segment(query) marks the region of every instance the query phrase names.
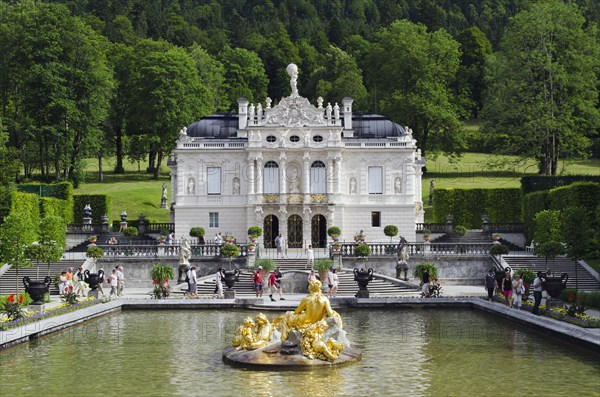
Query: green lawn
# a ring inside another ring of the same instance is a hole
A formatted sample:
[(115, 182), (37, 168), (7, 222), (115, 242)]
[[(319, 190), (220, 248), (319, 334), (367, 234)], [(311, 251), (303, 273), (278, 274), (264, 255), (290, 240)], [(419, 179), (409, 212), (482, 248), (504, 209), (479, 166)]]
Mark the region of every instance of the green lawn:
[[(159, 181), (152, 180), (151, 175), (144, 172), (147, 164), (141, 164), (139, 173), (137, 163), (125, 163), (126, 173), (122, 175), (116, 175), (111, 171), (114, 167), (114, 158), (104, 161), (104, 183), (98, 183), (98, 167), (96, 159), (88, 159), (84, 181), (74, 194), (108, 194), (111, 198), (111, 207), (110, 220), (119, 219), (119, 214), (124, 210), (133, 218), (142, 213), (150, 220), (156, 222), (169, 222), (169, 209), (160, 209), (160, 202), (163, 182), (167, 184), (169, 197), (171, 192), (169, 170), (163, 162)], [(526, 175), (535, 175), (538, 170), (534, 161), (524, 161), (515, 166), (516, 156), (495, 155), (479, 153), (465, 153), (458, 162), (452, 162), (445, 156), (427, 157), (427, 173), (423, 176), (422, 191), (424, 204), (428, 203), (430, 179), (435, 179), (435, 188), (509, 188), (520, 187), (520, 177)], [(600, 175), (600, 160), (595, 160), (561, 162), (562, 174), (577, 174)], [(426, 206), (426, 221), (430, 221), (432, 209)]]

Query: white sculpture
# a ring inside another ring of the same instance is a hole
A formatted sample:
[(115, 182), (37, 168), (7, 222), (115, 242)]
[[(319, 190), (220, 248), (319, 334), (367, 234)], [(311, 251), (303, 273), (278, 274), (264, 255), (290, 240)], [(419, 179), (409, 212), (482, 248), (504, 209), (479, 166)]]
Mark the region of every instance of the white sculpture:
[(297, 84), (298, 72), (298, 66), (292, 63), (287, 66), (286, 70), (291, 79), (290, 78), (291, 91), (291, 95), (293, 96), (297, 96), (298, 94)]

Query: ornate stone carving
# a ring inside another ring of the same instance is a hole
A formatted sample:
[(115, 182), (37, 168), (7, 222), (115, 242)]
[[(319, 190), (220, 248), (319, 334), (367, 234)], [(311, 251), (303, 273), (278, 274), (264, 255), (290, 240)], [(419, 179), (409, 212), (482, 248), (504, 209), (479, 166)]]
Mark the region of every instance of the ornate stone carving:
[(311, 197), (312, 202), (315, 203), (326, 203), (327, 201), (327, 195), (323, 194), (312, 194)]
[(300, 194), (290, 194), (287, 199), (288, 203), (292, 204), (293, 203), (302, 203), (303, 201), (303, 196)]
[(263, 197), (263, 202), (266, 203), (277, 203), (279, 200), (279, 195), (277, 194), (264, 194)]

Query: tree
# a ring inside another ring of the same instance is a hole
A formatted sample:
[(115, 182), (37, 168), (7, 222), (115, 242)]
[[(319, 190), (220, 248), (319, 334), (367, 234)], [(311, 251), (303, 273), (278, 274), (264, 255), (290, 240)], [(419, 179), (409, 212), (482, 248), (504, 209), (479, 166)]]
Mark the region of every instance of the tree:
[(554, 259), (555, 257), (564, 253), (564, 249), (561, 242), (560, 229), (560, 212), (555, 210), (545, 210), (537, 213), (534, 217), (535, 228), (534, 231), (534, 242), (533, 253), (536, 255), (545, 257), (546, 271), (548, 270), (548, 259)]
[(483, 131), (500, 151), (539, 160), (539, 173), (556, 175), (559, 159), (585, 155), (589, 145), (589, 138), (600, 125), (600, 112), (598, 108), (598, 68), (600, 64), (600, 47), (597, 42), (597, 29), (591, 25), (585, 28), (586, 22), (577, 6), (558, 0), (549, 0), (540, 2), (532, 2), (531, 7), (515, 16), (511, 22), (498, 52), (491, 58), (487, 69), (488, 89), (482, 116), (485, 121)]
[(368, 86), (373, 95), (379, 98), (375, 103), (382, 113), (404, 125), (411, 127), (423, 155), (428, 151), (442, 151), (449, 154), (459, 154), (464, 148), (464, 132), (457, 116), (459, 109), (454, 100), (451, 85), (455, 79), (459, 63), (460, 51), (459, 44), (443, 30), (428, 32), (425, 26), (412, 23), (405, 20), (396, 22), (375, 34), (375, 42), (369, 50), (367, 62), (376, 73), (369, 77)]
[(224, 87), (225, 71), (223, 64), (213, 57), (199, 45), (196, 44), (188, 48), (188, 52), (194, 61), (202, 84), (207, 88), (207, 97), (212, 100), (212, 105), (213, 111), (226, 111), (229, 107), (229, 103), (226, 102)]
[(8, 135), (2, 124), (2, 120), (0, 117), (0, 185), (7, 186), (12, 183), (20, 167), (19, 156), (19, 151), (15, 148), (7, 146)]
[(127, 82), (127, 90), (130, 94), (130, 102), (126, 112), (127, 133), (138, 135), (147, 135), (157, 138), (150, 142), (149, 171), (153, 173), (153, 178), (158, 179), (163, 156), (173, 148), (178, 137), (181, 128), (188, 125), (199, 116), (212, 112), (212, 98), (208, 98), (208, 89), (201, 83), (193, 59), (181, 48), (173, 46), (164, 41), (142, 40), (134, 46), (133, 59), (134, 69)]
[(267, 95), (267, 89), (268, 81), (262, 61), (256, 53), (242, 48), (237, 48), (225, 47), (219, 55), (219, 59), (225, 67), (225, 81), (224, 85), (225, 89), (227, 103), (230, 110), (237, 110), (237, 98), (244, 97), (252, 103), (256, 103), (265, 99)]
[(10, 214), (5, 217), (4, 222), (0, 228), (0, 263), (5, 264), (10, 264), (10, 267), (16, 269), (16, 290), (18, 295), (19, 289), (19, 269), (33, 266), (30, 260), (26, 255), (28, 247), (32, 244), (36, 237), (36, 231), (34, 226), (26, 213), (15, 212)]
[[(576, 261), (584, 258), (593, 246), (594, 229), (590, 227), (588, 222), (581, 220), (593, 219), (585, 208), (577, 207), (570, 207), (565, 209), (561, 213), (561, 226), (560, 228), (562, 241), (564, 242), (566, 255)], [(578, 290), (578, 273), (577, 275), (578, 266), (575, 266), (575, 274), (576, 290)]]
[[(60, 260), (66, 244), (66, 225), (63, 219), (57, 216), (46, 216), (41, 219), (39, 226), (38, 240), (31, 244), (28, 250), (29, 258), (41, 262), (46, 262), (48, 266), (48, 276), (50, 276), (50, 262)], [(38, 279), (39, 277), (39, 267), (38, 269)]]

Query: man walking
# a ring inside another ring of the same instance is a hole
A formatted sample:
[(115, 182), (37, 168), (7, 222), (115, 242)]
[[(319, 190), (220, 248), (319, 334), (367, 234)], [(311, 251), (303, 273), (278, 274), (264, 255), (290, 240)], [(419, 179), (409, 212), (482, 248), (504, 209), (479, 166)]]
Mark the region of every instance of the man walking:
[(495, 269), (491, 268), (485, 278), (484, 284), (484, 288), (487, 290), (488, 294), (488, 300), (491, 302), (494, 294), (494, 290), (498, 288), (498, 285), (495, 277), (494, 270)]
[(283, 238), (281, 234), (279, 234), (275, 239), (275, 243), (277, 251), (277, 258), (281, 257), (280, 256), (280, 254), (283, 258), (283, 254), (282, 252), (284, 243), (283, 242)]
[(539, 313), (539, 307), (541, 303), (542, 295), (542, 283), (541, 278), (542, 272), (538, 270), (537, 275), (537, 276), (534, 280), (533, 284), (534, 304), (532, 311), (533, 314), (538, 315)]

